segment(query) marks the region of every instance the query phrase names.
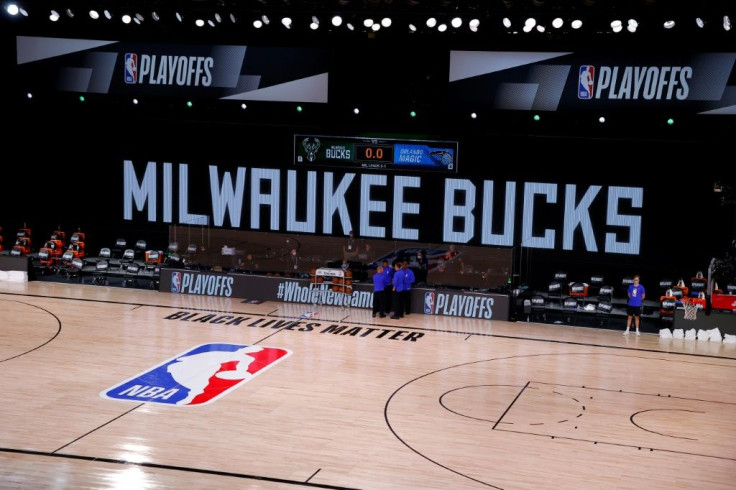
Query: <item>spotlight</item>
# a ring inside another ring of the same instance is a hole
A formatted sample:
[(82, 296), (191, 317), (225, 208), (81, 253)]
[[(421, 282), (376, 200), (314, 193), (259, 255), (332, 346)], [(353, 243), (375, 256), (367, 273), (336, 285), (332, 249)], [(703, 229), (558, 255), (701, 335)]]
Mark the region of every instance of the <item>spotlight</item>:
[(241, 106), (241, 109), (245, 110), (247, 108), (247, 104), (245, 103), (241, 103), (240, 108)]
[[(261, 19), (264, 25), (269, 25), (270, 23), (270, 19), (266, 14), (262, 15)], [(216, 19), (220, 18), (218, 17), (220, 16), (216, 14)], [(219, 20), (218, 21), (219, 23)]]
[(336, 15), (332, 17), (332, 25), (336, 27), (338, 27), (342, 24), (343, 20), (341, 16), (337, 15)]
[(256, 29), (260, 29), (263, 25), (262, 21), (258, 19), (257, 19), (253, 21), (253, 25)]
[(460, 17), (456, 17), (451, 20), (451, 24), (453, 28), (458, 28), (462, 26), (462, 20)]
[(723, 20), (723, 27), (725, 31), (730, 31), (731, 29), (731, 23), (730, 18), (728, 15), (724, 15)]
[(356, 106), (353, 110), (353, 113), (357, 115), (358, 114), (360, 113), (360, 109), (357, 107)]
[(132, 101), (133, 105), (138, 105), (139, 101), (137, 98), (133, 98)]
[(480, 22), (479, 19), (475, 18), (477, 19), (472, 19), (469, 23), (469, 27), (472, 32), (477, 32), (479, 27)]
[(135, 14), (135, 20), (136, 18), (139, 22), (139, 23), (144, 21), (145, 19), (145, 18), (142, 14), (138, 13)]
[(107, 20), (111, 20), (112, 18), (112, 14), (109, 10), (105, 9), (103, 12), (103, 14)]
[(229, 16), (229, 20), (230, 18), (231, 23), (235, 24), (237, 21), (237, 19), (234, 13), (230, 13)]
[(26, 95), (26, 96), (28, 99), (32, 99), (33, 97), (32, 93), (28, 92)]
[(437, 19), (433, 17), (431, 17), (427, 19), (426, 23), (427, 27), (432, 28), (434, 28), (437, 24)]
[(582, 20), (578, 19), (576, 19), (572, 21), (571, 26), (572, 28), (577, 30), (577, 29), (581, 28), (583, 24)]
[(316, 16), (312, 16), (312, 21), (310, 25), (310, 28), (313, 30), (317, 30), (319, 27), (319, 20)]
[(606, 119), (604, 118), (606, 117), (600, 116), (598, 120), (601, 124), (605, 123)]
[(697, 17), (695, 21), (697, 26), (702, 29), (705, 25), (705, 22), (701, 17)]
[(545, 26), (541, 25), (537, 25), (536, 28), (537, 31), (541, 33), (544, 33), (546, 30)]
[(663, 27), (666, 29), (672, 29), (675, 25), (675, 21), (673, 20), (668, 20), (664, 22)]
[(207, 23), (210, 27), (215, 27), (215, 24), (213, 20), (208, 18)]
[(363, 22), (364, 27), (369, 28), (370, 28), (374, 25), (374, 21), (370, 18), (366, 18)]
[(122, 22), (125, 24), (129, 24), (132, 20), (131, 16), (128, 14), (124, 14), (121, 18)]
[(470, 114), (470, 116), (472, 119), (476, 119), (477, 117), (477, 113), (474, 112)]
[(99, 13), (95, 10), (90, 10), (89, 13), (90, 18), (94, 20), (100, 19), (99, 18)]
[(175, 18), (176, 18), (178, 22), (182, 22), (183, 21), (183, 17), (180, 12), (176, 12), (175, 14)]
[(632, 33), (636, 32), (636, 31), (638, 27), (638, 22), (634, 19), (629, 19), (627, 26), (627, 30)]
[(381, 24), (375, 23), (371, 26), (371, 30), (375, 32), (376, 32), (381, 28)]
[(528, 18), (527, 18), (525, 22), (525, 26), (529, 26), (530, 29), (535, 27), (537, 22), (536, 23), (536, 19), (532, 17)]
[(563, 19), (559, 17), (558, 17), (553, 20), (552, 25), (553, 27), (558, 29), (562, 27), (564, 23)]
[(198, 27), (203, 27), (205, 23), (204, 20), (200, 19), (196, 19), (195, 21), (195, 25)]
[(354, 29), (355, 29), (353, 24), (351, 23), (347, 23), (346, 26), (350, 31), (354, 31)]
[[(214, 18), (217, 23), (221, 23), (222, 22), (222, 18), (219, 13), (216, 12), (214, 15)], [(268, 23), (264, 21), (264, 23), (265, 23), (267, 24)]]
[(390, 27), (392, 24), (392, 19), (388, 17), (384, 17), (381, 21), (381, 25), (386, 28)]
[(66, 9), (66, 13), (69, 18), (74, 18), (74, 11), (73, 13), (72, 9)]
[(447, 29), (447, 25), (443, 23), (439, 25), (438, 26), (437, 28), (439, 32), (445, 32)]
[(158, 13), (154, 11), (153, 11), (151, 15), (151, 16), (154, 21), (159, 21), (160, 19), (160, 17)]
[(14, 16), (18, 14), (20, 10), (17, 4), (9, 4), (6, 8), (7, 13), (12, 16)]
[(507, 17), (504, 17), (502, 21), (503, 26), (508, 29), (511, 28), (512, 22), (511, 24), (511, 20)]
[(618, 20), (613, 20), (610, 25), (614, 33), (617, 33), (622, 31), (622, 21)]
[(292, 19), (289, 17), (283, 17), (281, 21), (282, 25), (288, 29), (290, 29), (292, 24)]
[(60, 15), (57, 11), (53, 10), (50, 11), (49, 19), (50, 21), (55, 22), (59, 20), (60, 16)]

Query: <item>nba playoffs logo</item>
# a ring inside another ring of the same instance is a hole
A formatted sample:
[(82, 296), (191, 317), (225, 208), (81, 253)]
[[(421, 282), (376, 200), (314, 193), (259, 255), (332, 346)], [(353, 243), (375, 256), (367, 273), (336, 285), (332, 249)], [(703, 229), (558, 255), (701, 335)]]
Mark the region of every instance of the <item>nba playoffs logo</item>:
[(594, 77), (595, 69), (592, 65), (581, 65), (579, 73), (579, 77), (578, 98), (580, 99), (589, 100), (593, 98)]
[(216, 343), (201, 345), (180, 354), (99, 394), (102, 398), (137, 402), (158, 403), (183, 406), (204, 405), (212, 402), (230, 392), (292, 354), (290, 350), (250, 345)]
[(125, 83), (129, 84), (133, 84), (137, 83), (138, 79), (138, 69), (137, 54), (133, 53), (125, 53), (124, 77)]
[(426, 292), (424, 302), (424, 314), (435, 314), (435, 303), (436, 293), (432, 292)]
[(182, 273), (180, 272), (173, 272), (171, 278), (171, 292), (173, 293), (177, 293), (181, 291), (181, 283)]

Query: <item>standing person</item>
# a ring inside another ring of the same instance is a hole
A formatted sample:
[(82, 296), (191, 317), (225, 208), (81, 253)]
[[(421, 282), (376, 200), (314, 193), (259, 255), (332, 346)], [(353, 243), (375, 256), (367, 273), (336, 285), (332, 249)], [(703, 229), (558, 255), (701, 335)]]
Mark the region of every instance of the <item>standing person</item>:
[(623, 335), (628, 335), (633, 317), (636, 330), (636, 335), (640, 335), (640, 319), (642, 311), (642, 305), (646, 295), (644, 286), (640, 284), (640, 276), (636, 274), (633, 278), (633, 283), (629, 285), (627, 295), (628, 295), (627, 310), (627, 320), (626, 329)]
[(411, 288), (415, 280), (415, 276), (413, 272), (409, 267), (408, 261), (404, 260), (402, 263), (402, 269), (404, 273), (404, 289), (402, 292), (402, 300), (403, 312), (405, 315), (409, 315), (411, 310)]
[(389, 260), (383, 259), (382, 264), (384, 271), (383, 273), (385, 277), (384, 280), (385, 287), (384, 291), (386, 308), (390, 313), (392, 317), (394, 313), (393, 306), (393, 276), (395, 272), (393, 267), (389, 266)]
[(384, 274), (383, 267), (379, 265), (373, 277), (374, 290), (373, 291), (373, 300), (372, 317), (375, 318), (379, 313), (381, 318), (386, 318), (386, 296), (385, 292), (387, 276)]
[(403, 303), (404, 297), (402, 293), (405, 288), (405, 273), (402, 267), (402, 263), (397, 261), (394, 265), (395, 272), (393, 276), (393, 285), (392, 289), (393, 293), (392, 298), (392, 309), (393, 313), (390, 318), (393, 319), (398, 319), (404, 317), (404, 307)]
[(424, 284), (427, 280), (429, 264), (427, 256), (425, 251), (421, 250), (417, 252), (417, 260), (418, 266), (416, 274), (416, 282), (419, 284)]

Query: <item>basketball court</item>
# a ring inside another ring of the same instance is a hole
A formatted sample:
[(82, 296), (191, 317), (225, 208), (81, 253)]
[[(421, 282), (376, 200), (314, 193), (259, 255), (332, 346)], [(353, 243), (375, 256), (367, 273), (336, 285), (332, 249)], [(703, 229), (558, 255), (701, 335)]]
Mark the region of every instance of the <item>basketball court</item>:
[[(0, 367), (4, 389), (0, 421), (0, 488), (349, 488), (372, 489), (438, 488), (732, 488), (736, 470), (736, 392), (732, 389), (736, 366), (736, 344), (630, 335), (614, 330), (494, 320), (490, 321), (413, 314), (399, 320), (372, 318), (370, 310), (267, 302), (37, 281), (20, 284), (0, 283)], [(162, 386), (157, 373), (175, 374), (186, 358), (214, 351), (217, 364), (194, 364), (176, 386)], [(194, 398), (193, 377), (204, 379)]]

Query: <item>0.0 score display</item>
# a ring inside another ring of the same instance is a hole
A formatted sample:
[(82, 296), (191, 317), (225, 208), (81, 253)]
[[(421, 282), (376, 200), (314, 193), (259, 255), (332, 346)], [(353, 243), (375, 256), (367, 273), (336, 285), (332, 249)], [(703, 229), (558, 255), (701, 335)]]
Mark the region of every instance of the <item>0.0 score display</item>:
[(358, 144), (355, 146), (356, 152), (356, 161), (370, 163), (394, 163), (394, 149), (393, 145), (365, 144)]

